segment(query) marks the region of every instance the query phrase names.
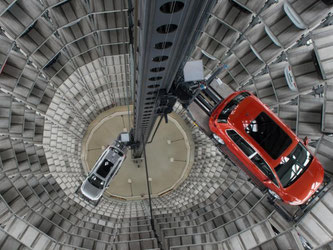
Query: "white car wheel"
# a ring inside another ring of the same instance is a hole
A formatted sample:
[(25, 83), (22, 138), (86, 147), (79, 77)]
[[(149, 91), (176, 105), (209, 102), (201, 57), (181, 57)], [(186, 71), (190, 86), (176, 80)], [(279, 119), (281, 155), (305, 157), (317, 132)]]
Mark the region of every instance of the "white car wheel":
[(213, 137), (217, 142), (221, 144), (225, 144), (223, 140), (223, 139), (220, 138), (220, 137), (213, 133)]

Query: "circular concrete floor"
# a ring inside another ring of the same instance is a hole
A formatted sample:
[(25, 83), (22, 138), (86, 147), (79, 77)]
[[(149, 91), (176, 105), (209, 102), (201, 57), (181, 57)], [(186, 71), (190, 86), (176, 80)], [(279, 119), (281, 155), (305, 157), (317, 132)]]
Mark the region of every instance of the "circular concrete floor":
[[(154, 197), (162, 195), (170, 191), (179, 185), (187, 176), (193, 163), (194, 151), (193, 141), (191, 136), (191, 132), (181, 117), (174, 113), (169, 116), (169, 123), (162, 121), (153, 141), (151, 144), (147, 144), (146, 148), (149, 177), (152, 195)], [(82, 158), (86, 173), (88, 173), (94, 165), (97, 159), (103, 151), (105, 147), (113, 142), (120, 132), (129, 131), (129, 126), (128, 113), (126, 107), (117, 107), (103, 113), (96, 118), (89, 127), (83, 141), (82, 150)], [(118, 173), (111, 182), (110, 186), (104, 194), (104, 197), (115, 197), (128, 200), (146, 198), (147, 196), (147, 189), (145, 168), (143, 160), (133, 162), (130, 149), (127, 153), (127, 157)]]

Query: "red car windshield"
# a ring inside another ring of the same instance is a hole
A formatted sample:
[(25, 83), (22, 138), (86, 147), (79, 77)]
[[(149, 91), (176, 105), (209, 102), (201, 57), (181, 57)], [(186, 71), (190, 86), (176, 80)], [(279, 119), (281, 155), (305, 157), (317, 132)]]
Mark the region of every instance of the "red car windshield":
[(289, 186), (297, 180), (312, 162), (313, 157), (305, 147), (300, 143), (295, 147), (295, 148), (287, 157), (283, 157), (281, 162), (275, 169), (282, 185), (285, 188)]
[(221, 112), (219, 116), (218, 117), (217, 122), (220, 123), (226, 123), (228, 119), (228, 118), (231, 113), (239, 104), (242, 101), (247, 97), (251, 95), (250, 94), (246, 92), (242, 92), (231, 100), (224, 108)]
[(285, 151), (292, 142), (292, 140), (281, 127), (272, 120), (265, 112), (261, 112), (245, 129), (248, 134), (275, 160)]

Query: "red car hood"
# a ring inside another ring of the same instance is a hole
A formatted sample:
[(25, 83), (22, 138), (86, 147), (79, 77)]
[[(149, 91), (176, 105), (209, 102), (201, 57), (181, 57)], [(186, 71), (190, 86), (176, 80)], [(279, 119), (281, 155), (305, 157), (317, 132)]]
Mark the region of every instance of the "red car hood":
[(314, 193), (319, 187), (322, 183), (324, 178), (324, 171), (321, 165), (315, 157), (314, 158), (311, 164), (308, 168), (297, 181), (290, 186), (284, 189), (286, 196), (282, 198), (287, 202), (294, 203), (291, 205), (299, 205), (305, 203)]

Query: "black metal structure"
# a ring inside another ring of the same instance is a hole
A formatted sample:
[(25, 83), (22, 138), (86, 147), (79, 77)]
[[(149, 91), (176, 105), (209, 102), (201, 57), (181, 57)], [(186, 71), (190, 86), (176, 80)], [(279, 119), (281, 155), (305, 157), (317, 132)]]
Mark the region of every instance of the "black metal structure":
[(134, 139), (136, 146), (133, 151), (133, 158), (140, 158), (143, 152), (143, 145), (147, 142), (156, 120), (160, 113), (158, 109), (161, 93), (168, 94), (177, 74), (182, 68), (192, 49), (194, 42), (200, 34), (200, 31), (207, 20), (209, 12), (214, 5), (216, 1), (192, 1), (188, 0), (176, 1), (157, 0), (159, 1), (146, 0), (139, 2), (138, 11), (138, 22), (137, 53), (138, 57), (135, 63), (137, 67), (135, 89), (134, 118)]

